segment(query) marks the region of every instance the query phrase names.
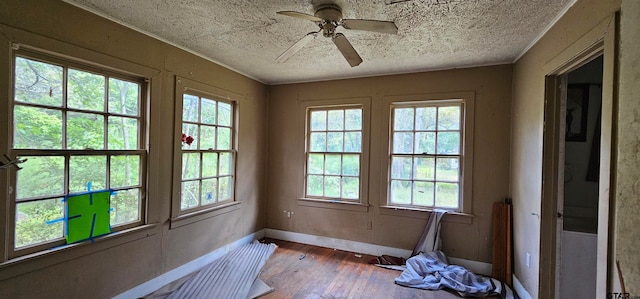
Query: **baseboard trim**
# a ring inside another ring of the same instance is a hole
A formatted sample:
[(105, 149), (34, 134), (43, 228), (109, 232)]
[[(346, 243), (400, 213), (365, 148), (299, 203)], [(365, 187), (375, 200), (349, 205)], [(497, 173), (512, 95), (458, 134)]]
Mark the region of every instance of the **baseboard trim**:
[[(334, 238), (312, 235), (301, 233), (271, 229), (264, 229), (266, 237), (317, 246), (337, 249), (341, 250), (378, 256), (383, 254), (395, 256), (407, 257), (411, 256), (412, 250), (391, 247)], [(488, 263), (463, 259), (457, 258), (449, 258), (450, 262), (463, 266), (476, 274), (491, 275), (492, 265)]]
[(229, 252), (253, 241), (261, 239), (265, 236), (265, 231), (264, 229), (245, 236), (233, 242), (220, 247), (213, 251), (191, 261), (148, 281), (137, 286), (114, 297), (111, 299), (125, 299), (142, 297), (155, 291), (167, 284), (185, 276), (214, 261)]
[(520, 299), (532, 299), (531, 295), (530, 295), (526, 289), (519, 280), (515, 274), (512, 275), (513, 283), (513, 289)]

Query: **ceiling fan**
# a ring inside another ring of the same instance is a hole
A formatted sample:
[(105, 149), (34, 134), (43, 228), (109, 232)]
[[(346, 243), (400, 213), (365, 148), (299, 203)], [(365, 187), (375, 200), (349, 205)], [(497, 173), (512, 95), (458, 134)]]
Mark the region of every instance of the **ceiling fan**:
[(293, 11), (280, 11), (276, 13), (297, 18), (313, 21), (319, 26), (319, 31), (315, 32), (311, 32), (307, 34), (279, 56), (275, 60), (281, 63), (285, 62), (308, 43), (316, 37), (321, 31), (324, 37), (331, 38), (334, 43), (350, 65), (354, 67), (361, 63), (363, 60), (344, 35), (336, 32), (337, 27), (341, 26), (346, 29), (360, 30), (392, 34), (397, 34), (398, 29), (394, 22), (390, 21), (369, 20), (361, 19), (342, 19), (342, 9), (337, 4), (327, 3), (316, 7), (314, 15)]

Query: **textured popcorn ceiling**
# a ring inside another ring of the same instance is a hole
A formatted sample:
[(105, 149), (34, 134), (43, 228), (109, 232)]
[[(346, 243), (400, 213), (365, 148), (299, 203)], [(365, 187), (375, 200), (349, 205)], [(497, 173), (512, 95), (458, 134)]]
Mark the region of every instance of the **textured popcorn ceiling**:
[(352, 69), (330, 39), (319, 36), (285, 63), (276, 63), (275, 58), (306, 34), (318, 28), (313, 22), (276, 14), (277, 11), (290, 10), (313, 14), (315, 5), (326, 0), (287, 1), (279, 0), (64, 0), (70, 3), (169, 42), (263, 82), (271, 84), (381, 75), (506, 63), (512, 63), (572, 1), (566, 0), (344, 0), (331, 1), (342, 6), (343, 17), (394, 21), (399, 29), (397, 35), (349, 30), (339, 27), (338, 32), (344, 33), (365, 62)]

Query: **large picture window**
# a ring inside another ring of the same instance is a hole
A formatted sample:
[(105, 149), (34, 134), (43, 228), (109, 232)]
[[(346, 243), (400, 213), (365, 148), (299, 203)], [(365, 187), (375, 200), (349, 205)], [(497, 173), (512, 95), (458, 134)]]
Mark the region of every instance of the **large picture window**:
[(181, 190), (180, 211), (192, 211), (234, 201), (235, 143), (235, 106), (233, 102), (195, 91), (187, 90), (182, 95), (182, 129)]
[(355, 107), (314, 108), (308, 109), (307, 138), (305, 198), (312, 198), (351, 201), (359, 201), (361, 196), (360, 192), (361, 184), (361, 159), (363, 147), (362, 141), (363, 121), (363, 107)]
[(144, 105), (143, 96), (146, 92), (145, 79), (117, 73), (107, 70), (29, 52), (17, 52), (14, 61), (14, 69), (12, 113), (12, 138), (11, 155), (27, 161), (19, 165), (22, 169), (16, 172), (14, 184), (13, 210), (15, 214), (12, 230), (14, 251), (27, 253), (64, 244), (64, 222), (51, 222), (65, 217), (63, 198), (69, 194), (108, 189), (115, 191), (111, 198), (110, 223), (114, 232), (144, 223), (146, 164)]
[(440, 208), (460, 211), (461, 206), (462, 182), (463, 178), (464, 120), (464, 105), (462, 100), (447, 100), (412, 103), (393, 103), (391, 111), (391, 129), (389, 183), (389, 205), (423, 208)]

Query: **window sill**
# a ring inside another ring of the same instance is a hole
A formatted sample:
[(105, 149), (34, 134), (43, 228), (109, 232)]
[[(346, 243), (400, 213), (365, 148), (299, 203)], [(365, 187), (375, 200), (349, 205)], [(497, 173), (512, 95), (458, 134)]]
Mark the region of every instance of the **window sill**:
[[(156, 234), (160, 226), (156, 223), (143, 225), (121, 231), (111, 233), (107, 235), (95, 238), (91, 241), (85, 241), (78, 243), (64, 245), (45, 250), (35, 253), (13, 258), (4, 262), (0, 263), (0, 281), (31, 272), (57, 264), (69, 261), (80, 257), (145, 238)], [(22, 267), (11, 268), (18, 265)]]
[(207, 209), (200, 210), (185, 214), (171, 219), (170, 222), (170, 229), (172, 229), (187, 225), (207, 219), (213, 217), (231, 212), (240, 209), (241, 201), (235, 201), (225, 204), (211, 207)]
[[(428, 219), (433, 209), (426, 209), (404, 207), (392, 206), (380, 206), (380, 215), (396, 216), (416, 218), (423, 219)], [(449, 211), (442, 219), (443, 222), (451, 222), (456, 223), (471, 224), (475, 216), (471, 214)]]
[(306, 198), (298, 198), (298, 205), (311, 207), (332, 209), (336, 209), (354, 211), (363, 212), (367, 212), (369, 205), (358, 202), (350, 202), (334, 200), (326, 200)]

